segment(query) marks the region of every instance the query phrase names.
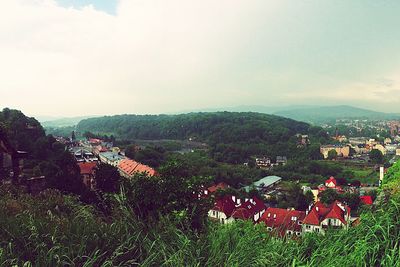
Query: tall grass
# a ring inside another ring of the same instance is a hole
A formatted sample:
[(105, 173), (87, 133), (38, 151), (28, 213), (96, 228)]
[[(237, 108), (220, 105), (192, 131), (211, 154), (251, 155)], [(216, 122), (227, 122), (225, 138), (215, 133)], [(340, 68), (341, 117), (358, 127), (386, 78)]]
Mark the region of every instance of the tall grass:
[(123, 201), (116, 205), (116, 209), (110, 218), (97, 213), (93, 207), (83, 205), (71, 196), (64, 196), (56, 191), (47, 191), (35, 197), (10, 190), (1, 190), (0, 195), (0, 266), (7, 266), (188, 266), (400, 266), (400, 198), (397, 192), (391, 193), (388, 201), (383, 203), (375, 210), (366, 209), (362, 214), (361, 224), (346, 231), (331, 231), (324, 236), (308, 235), (299, 240), (281, 239), (270, 236), (262, 225), (254, 225), (248, 222), (239, 222), (229, 225), (210, 225), (205, 233), (185, 232), (168, 218), (161, 218), (159, 222), (149, 225), (138, 221)]

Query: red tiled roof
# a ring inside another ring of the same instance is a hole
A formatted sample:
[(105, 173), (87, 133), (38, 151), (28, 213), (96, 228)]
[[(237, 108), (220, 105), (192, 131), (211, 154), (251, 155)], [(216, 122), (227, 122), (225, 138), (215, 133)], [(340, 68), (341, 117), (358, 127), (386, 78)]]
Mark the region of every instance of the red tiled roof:
[(215, 206), (211, 209), (214, 210), (219, 211), (225, 213), (226, 216), (229, 217), (231, 216), (235, 208), (235, 203), (230, 195), (227, 195), (217, 200)]
[(78, 167), (79, 165), (81, 175), (88, 174), (93, 174), (94, 172), (95, 167), (96, 169), (97, 163), (95, 162), (80, 162), (82, 163), (78, 163)]
[(284, 236), (287, 230), (289, 230), (297, 232), (301, 232), (301, 228), (302, 228), (301, 224), (305, 217), (306, 213), (302, 211), (282, 209), (278, 208), (268, 208), (265, 212), (260, 220), (264, 222), (266, 226), (277, 230), (280, 235)]
[(370, 196), (360, 196), (360, 200), (363, 204), (368, 205), (372, 205), (373, 203), (372, 197)]
[(148, 166), (135, 161), (130, 159), (124, 159), (119, 163), (118, 168), (130, 176), (134, 175), (136, 173), (146, 173), (151, 176), (152, 176), (156, 175), (156, 171), (152, 168)]
[(209, 193), (213, 193), (217, 191), (218, 190), (223, 190), (230, 187), (228, 186), (230, 185), (225, 184), (227, 183), (221, 182), (216, 185), (211, 186), (207, 189)]
[(337, 186), (337, 182), (335, 178), (333, 176), (331, 177), (327, 180), (325, 182), (326, 187), (328, 184), (332, 182), (335, 186), (336, 187)]
[(256, 214), (266, 209), (266, 205), (262, 201), (255, 197), (251, 198), (253, 199), (248, 200), (243, 203), (233, 212), (232, 217), (236, 219), (239, 219), (246, 220), (251, 218)]
[[(338, 201), (335, 201), (335, 202), (328, 206), (326, 206), (320, 202), (315, 203), (315, 204), (306, 216), (303, 222), (304, 224), (315, 225), (320, 225), (320, 223), (324, 220), (328, 218), (332, 219), (336, 219), (340, 220), (343, 224), (347, 224), (346, 220), (345, 219), (345, 213), (350, 214), (350, 208), (347, 206)], [(342, 210), (341, 205), (345, 210), (346, 208), (346, 213)]]

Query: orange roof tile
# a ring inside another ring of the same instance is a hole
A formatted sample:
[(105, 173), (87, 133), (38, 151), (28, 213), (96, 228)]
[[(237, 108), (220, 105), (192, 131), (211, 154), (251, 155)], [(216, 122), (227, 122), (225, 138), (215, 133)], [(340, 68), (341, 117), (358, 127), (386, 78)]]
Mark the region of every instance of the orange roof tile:
[(95, 162), (80, 162), (82, 163), (78, 163), (78, 167), (79, 165), (81, 175), (86, 174), (93, 174), (95, 169), (97, 165), (97, 163)]
[(157, 174), (155, 170), (152, 168), (148, 166), (135, 161), (130, 159), (124, 159), (119, 163), (118, 168), (130, 176), (134, 175), (136, 173), (146, 173), (151, 176), (153, 176)]

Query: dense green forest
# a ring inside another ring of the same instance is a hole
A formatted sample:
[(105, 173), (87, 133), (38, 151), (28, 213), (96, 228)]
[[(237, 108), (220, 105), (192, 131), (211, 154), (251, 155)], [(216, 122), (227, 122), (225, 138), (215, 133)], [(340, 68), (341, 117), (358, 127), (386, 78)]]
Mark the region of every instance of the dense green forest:
[[(305, 153), (307, 157), (319, 151), (319, 144), (327, 142), (328, 138), (326, 134), (321, 128), (311, 126), (305, 123), (272, 115), (256, 113), (215, 112), (217, 113), (194, 113), (178, 115), (122, 115), (107, 117), (94, 118), (81, 121), (77, 126), (77, 130), (82, 133), (89, 131), (99, 134), (112, 134), (118, 138), (131, 140), (140, 139), (168, 139), (185, 140), (189, 139), (207, 143), (210, 147), (210, 153), (213, 158), (218, 161), (237, 164), (245, 162), (255, 156), (269, 156), (273, 158), (282, 155), (293, 158)], [(314, 147), (308, 148), (307, 152), (297, 147), (298, 139), (295, 134), (308, 134)]]

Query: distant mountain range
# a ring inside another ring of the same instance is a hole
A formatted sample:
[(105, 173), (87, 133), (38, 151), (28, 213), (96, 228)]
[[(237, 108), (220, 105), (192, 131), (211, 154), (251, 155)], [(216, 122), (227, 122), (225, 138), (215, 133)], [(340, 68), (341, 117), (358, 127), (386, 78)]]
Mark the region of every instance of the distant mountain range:
[(344, 105), (340, 105), (338, 106), (312, 107), (291, 109), (279, 111), (274, 113), (276, 115), (285, 117), (301, 121), (312, 123), (320, 123), (340, 119), (369, 119), (373, 120), (388, 119), (400, 119), (400, 113), (387, 113), (381, 112)]

